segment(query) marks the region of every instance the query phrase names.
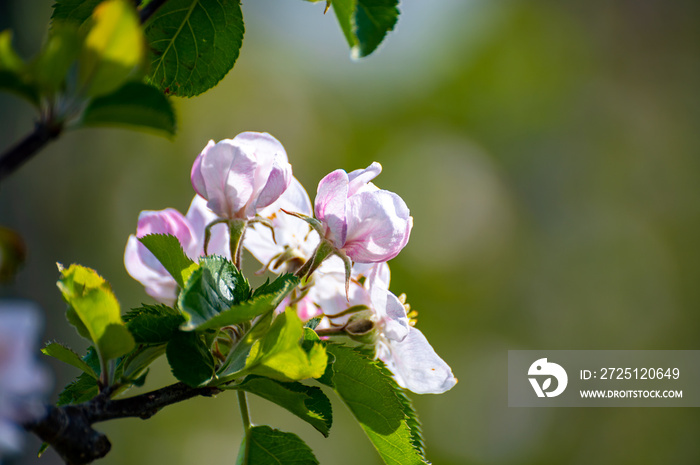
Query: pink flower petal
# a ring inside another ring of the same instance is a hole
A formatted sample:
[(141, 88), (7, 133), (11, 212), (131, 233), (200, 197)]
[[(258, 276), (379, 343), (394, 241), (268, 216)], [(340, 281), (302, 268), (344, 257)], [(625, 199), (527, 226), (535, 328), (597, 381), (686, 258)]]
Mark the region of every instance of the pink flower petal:
[(336, 170), (327, 175), (319, 182), (315, 204), (315, 211), (317, 219), (327, 227), (326, 236), (338, 248), (342, 247), (345, 242), (347, 233), (346, 214), (346, 205), (348, 189), (348, 176), (346, 172), (342, 170)]

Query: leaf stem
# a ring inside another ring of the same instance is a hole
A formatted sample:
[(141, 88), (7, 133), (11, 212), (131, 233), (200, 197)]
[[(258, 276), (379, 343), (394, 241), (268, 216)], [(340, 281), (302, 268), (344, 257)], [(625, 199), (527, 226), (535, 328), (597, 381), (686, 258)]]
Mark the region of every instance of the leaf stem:
[(250, 445), (250, 432), (252, 425), (250, 420), (247, 402), (246, 395), (245, 391), (239, 390), (237, 392), (240, 410), (243, 424), (244, 428), (244, 438), (242, 464), (247, 464), (248, 460)]

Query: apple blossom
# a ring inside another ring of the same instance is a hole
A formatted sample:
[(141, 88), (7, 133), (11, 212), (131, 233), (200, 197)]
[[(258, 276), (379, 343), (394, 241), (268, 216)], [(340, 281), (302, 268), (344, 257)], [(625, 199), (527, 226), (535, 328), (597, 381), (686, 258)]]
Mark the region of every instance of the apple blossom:
[[(206, 207), (206, 200), (197, 195), (193, 200), (186, 216), (174, 209), (170, 208), (158, 211), (142, 211), (139, 216), (136, 235), (131, 235), (127, 242), (124, 259), (125, 267), (132, 277), (143, 284), (146, 289), (147, 294), (162, 303), (173, 305), (176, 299), (177, 291), (177, 283), (156, 258), (138, 239), (149, 234), (169, 234), (175, 236), (180, 243), (186, 255), (191, 259), (195, 260), (204, 254), (204, 237), (206, 225), (216, 219), (216, 215)], [(215, 228), (208, 247), (209, 251), (224, 256), (228, 256), (228, 236), (225, 228)]]
[(43, 398), (48, 392), (51, 386), (50, 378), (46, 370), (36, 361), (34, 354), (40, 323), (40, 315), (35, 305), (28, 301), (0, 301), (0, 461), (6, 453), (17, 452), (22, 442), (23, 423), (35, 419), (44, 414)]
[(356, 170), (349, 173), (339, 169), (330, 173), (319, 182), (315, 205), (316, 218), (320, 221), (324, 238), (332, 244), (335, 249), (343, 252), (356, 263), (374, 263), (385, 262), (393, 258), (404, 248), (408, 241), (413, 222), (405, 202), (395, 193), (377, 188), (371, 181), (381, 172), (381, 165), (375, 161), (366, 169)]
[(312, 214), (311, 202), (306, 191), (296, 178), (293, 178), (287, 190), (273, 203), (259, 212), (259, 216), (266, 220), (266, 224), (257, 223), (247, 230), (244, 240), (244, 247), (259, 261), (267, 268), (274, 272), (293, 272), (312, 257), (313, 253), (319, 242), (319, 235), (313, 231), (308, 223), (299, 218), (285, 212), (292, 212), (307, 216)]
[[(456, 381), (449, 366), (439, 357), (421, 332), (412, 326), (404, 305), (389, 289), (390, 273), (387, 263), (380, 263), (369, 266), (358, 264), (354, 265), (347, 298), (345, 292), (345, 276), (342, 264), (337, 257), (331, 257), (321, 265), (313, 276), (313, 285), (306, 296), (298, 302), (304, 313), (315, 316), (308, 308), (314, 306), (324, 317), (318, 328), (323, 335), (325, 330), (331, 333), (339, 329), (361, 340), (367, 335), (373, 335), (376, 356), (385, 363), (400, 386), (419, 394), (445, 392), (455, 385)], [(362, 331), (358, 335), (352, 323), (363, 321), (371, 322), (370, 326), (356, 325)]]
[(290, 184), (292, 176), (291, 166), (288, 162), (287, 155), (281, 143), (267, 133), (244, 132), (231, 139), (225, 139), (217, 143), (210, 141), (194, 162), (191, 173), (191, 181), (196, 192), (208, 201), (208, 207), (219, 217), (229, 219), (252, 219), (260, 209), (268, 206), (278, 199)]

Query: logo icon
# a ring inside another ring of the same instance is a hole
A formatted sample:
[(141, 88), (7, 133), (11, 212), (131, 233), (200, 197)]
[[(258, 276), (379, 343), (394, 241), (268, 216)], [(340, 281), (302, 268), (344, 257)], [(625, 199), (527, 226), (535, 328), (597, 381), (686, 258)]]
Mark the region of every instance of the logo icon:
[[(561, 394), (566, 388), (568, 381), (568, 377), (566, 372), (563, 367), (555, 363), (548, 362), (546, 357), (533, 362), (528, 371), (529, 380), (538, 397), (555, 397)], [(548, 390), (551, 386), (553, 377), (557, 380), (556, 389), (552, 390)], [(538, 378), (542, 378), (542, 384), (539, 383)]]

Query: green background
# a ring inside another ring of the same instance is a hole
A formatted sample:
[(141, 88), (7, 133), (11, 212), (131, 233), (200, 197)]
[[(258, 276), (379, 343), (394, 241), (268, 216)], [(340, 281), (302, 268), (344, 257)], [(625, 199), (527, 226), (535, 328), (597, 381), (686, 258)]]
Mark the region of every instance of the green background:
[[(268, 131), (284, 144), (296, 175), (313, 197), (319, 179), (338, 166), (350, 171), (378, 160), (385, 169), (375, 183), (402, 195), (416, 220), (409, 245), (392, 263), (394, 293), (407, 292), (410, 304), (420, 313), (418, 326), (461, 381), (444, 396), (413, 396), (424, 427), (428, 457), (436, 464), (694, 464), (700, 460), (700, 410), (691, 408), (507, 408), (507, 350), (520, 349), (699, 349), (700, 329), (700, 3), (691, 0), (495, 1), (404, 2), (397, 28), (374, 55), (353, 63), (333, 13), (322, 14), (324, 5), (285, 0), (245, 2), (246, 34), (239, 61), (219, 86), (197, 98), (176, 100), (180, 131), (174, 141), (118, 129), (80, 130), (67, 133), (0, 185), (0, 223), (20, 231), (28, 246), (28, 261), (14, 282), (1, 288), (1, 295), (36, 299), (47, 313), (43, 340), (61, 340), (82, 351), (86, 345), (65, 322), (55, 263), (79, 263), (96, 269), (111, 282), (124, 310), (150, 300), (123, 268), (123, 248), (141, 210), (174, 207), (185, 212), (193, 195), (189, 180), (192, 161), (209, 139), (230, 138), (245, 130)], [(113, 450), (102, 463), (225, 464), (235, 461), (242, 429), (235, 396), (227, 392), (215, 399), (202, 398), (168, 408), (148, 421), (129, 419), (98, 425), (112, 440)], [(273, 404), (252, 399), (252, 421), (299, 433), (324, 465), (379, 464), (378, 457), (343, 405), (334, 404), (335, 423), (329, 440)], [(51, 12), (49, 0), (13, 1), (0, 3), (0, 27), (14, 28), (16, 46), (27, 58), (39, 49)], [(33, 115), (30, 106), (10, 96), (0, 95), (0, 150), (30, 132)], [(158, 364), (145, 387), (158, 387), (171, 381), (167, 366)], [(60, 388), (78, 373), (49, 361)], [(28, 455), (17, 463), (35, 463), (36, 440), (28, 439)], [(40, 463), (58, 463), (50, 451)]]

